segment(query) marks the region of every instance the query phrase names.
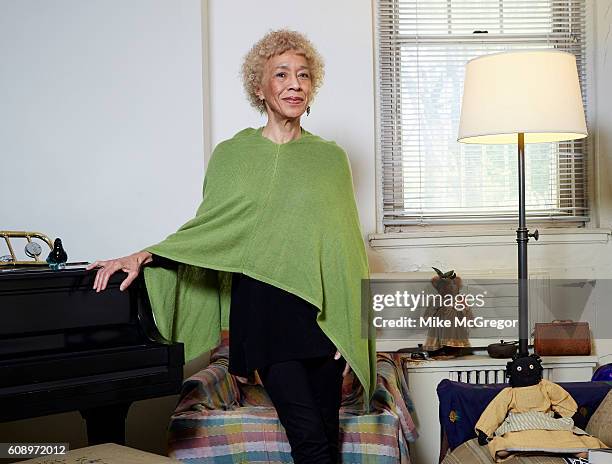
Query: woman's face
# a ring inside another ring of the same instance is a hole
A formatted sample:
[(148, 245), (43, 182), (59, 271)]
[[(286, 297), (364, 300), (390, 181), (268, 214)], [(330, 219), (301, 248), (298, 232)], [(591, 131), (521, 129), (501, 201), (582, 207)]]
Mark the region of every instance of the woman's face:
[(312, 87), (309, 65), (307, 59), (297, 51), (288, 51), (283, 54), (271, 57), (265, 64), (262, 77), (262, 82), (258, 90), (257, 95), (265, 100), (268, 117), (276, 116), (285, 119), (299, 118), (305, 111), (308, 105)]

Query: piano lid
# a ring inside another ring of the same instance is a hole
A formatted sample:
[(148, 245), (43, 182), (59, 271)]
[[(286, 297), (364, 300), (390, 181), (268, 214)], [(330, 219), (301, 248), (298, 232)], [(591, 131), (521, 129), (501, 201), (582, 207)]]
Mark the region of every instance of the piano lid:
[(84, 270), (88, 262), (74, 262), (65, 264), (65, 269), (57, 271), (52, 271), (46, 263), (42, 263), (37, 266), (21, 266), (17, 265), (13, 266), (0, 266), (0, 275), (4, 273), (9, 273), (9, 274), (22, 272), (45, 271), (58, 272), (62, 272), (65, 270), (79, 269)]
[(92, 289), (96, 270), (86, 271), (82, 265), (56, 271), (40, 268), (16, 269), (0, 273), (0, 358), (17, 355), (32, 355), (43, 352), (74, 351), (143, 345), (166, 342), (158, 332), (154, 322), (142, 274), (123, 293), (118, 288), (126, 275), (121, 271), (110, 277), (107, 290), (97, 293)]

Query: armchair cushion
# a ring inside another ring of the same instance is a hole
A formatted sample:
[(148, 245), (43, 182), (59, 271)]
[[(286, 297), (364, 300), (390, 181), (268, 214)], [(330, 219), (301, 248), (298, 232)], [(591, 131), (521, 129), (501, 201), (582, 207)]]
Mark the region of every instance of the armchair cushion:
[(229, 348), (225, 345), (219, 345), (211, 354), (209, 366), (185, 380), (182, 386), (179, 402), (175, 410), (175, 414), (195, 410), (229, 410), (235, 408), (239, 403), (240, 397), (238, 385), (235, 377), (228, 375), (228, 360)]
[[(237, 384), (239, 392), (239, 398), (240, 406), (258, 406), (273, 407), (273, 404), (261, 383), (256, 380), (246, 379), (243, 381), (237, 378)], [(364, 410), (363, 399), (363, 390), (358, 380), (352, 371), (343, 379), (341, 406), (350, 407), (354, 410)]]
[(240, 406), (245, 407), (266, 407), (273, 408), (272, 402), (262, 385), (243, 384), (239, 383), (240, 397)]

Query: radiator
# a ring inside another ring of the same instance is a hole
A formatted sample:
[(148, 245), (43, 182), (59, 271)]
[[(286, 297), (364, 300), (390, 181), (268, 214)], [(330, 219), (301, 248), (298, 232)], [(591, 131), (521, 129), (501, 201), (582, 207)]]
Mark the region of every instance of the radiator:
[[(454, 381), (458, 381), (466, 383), (477, 384), (507, 383), (507, 379), (505, 377), (506, 370), (498, 368), (492, 367), (491, 368), (479, 369), (468, 369), (470, 368), (454, 370), (452, 368), (448, 370), (448, 379)], [(549, 380), (551, 377), (551, 368), (544, 368), (543, 373), (543, 378)]]

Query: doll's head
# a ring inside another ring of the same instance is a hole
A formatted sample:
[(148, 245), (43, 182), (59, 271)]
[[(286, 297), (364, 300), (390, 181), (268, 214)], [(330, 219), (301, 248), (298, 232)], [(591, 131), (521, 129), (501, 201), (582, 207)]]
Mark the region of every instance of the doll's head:
[(517, 354), (507, 364), (506, 371), (506, 375), (510, 380), (510, 385), (513, 387), (523, 387), (537, 385), (542, 379), (542, 375), (543, 369), (540, 358), (536, 353), (528, 356)]
[(452, 270), (445, 273), (434, 267), (433, 269), (436, 271), (437, 275), (433, 277), (431, 281), (433, 286), (438, 292), (442, 296), (450, 295), (454, 296), (458, 294), (462, 286), (462, 279)]

